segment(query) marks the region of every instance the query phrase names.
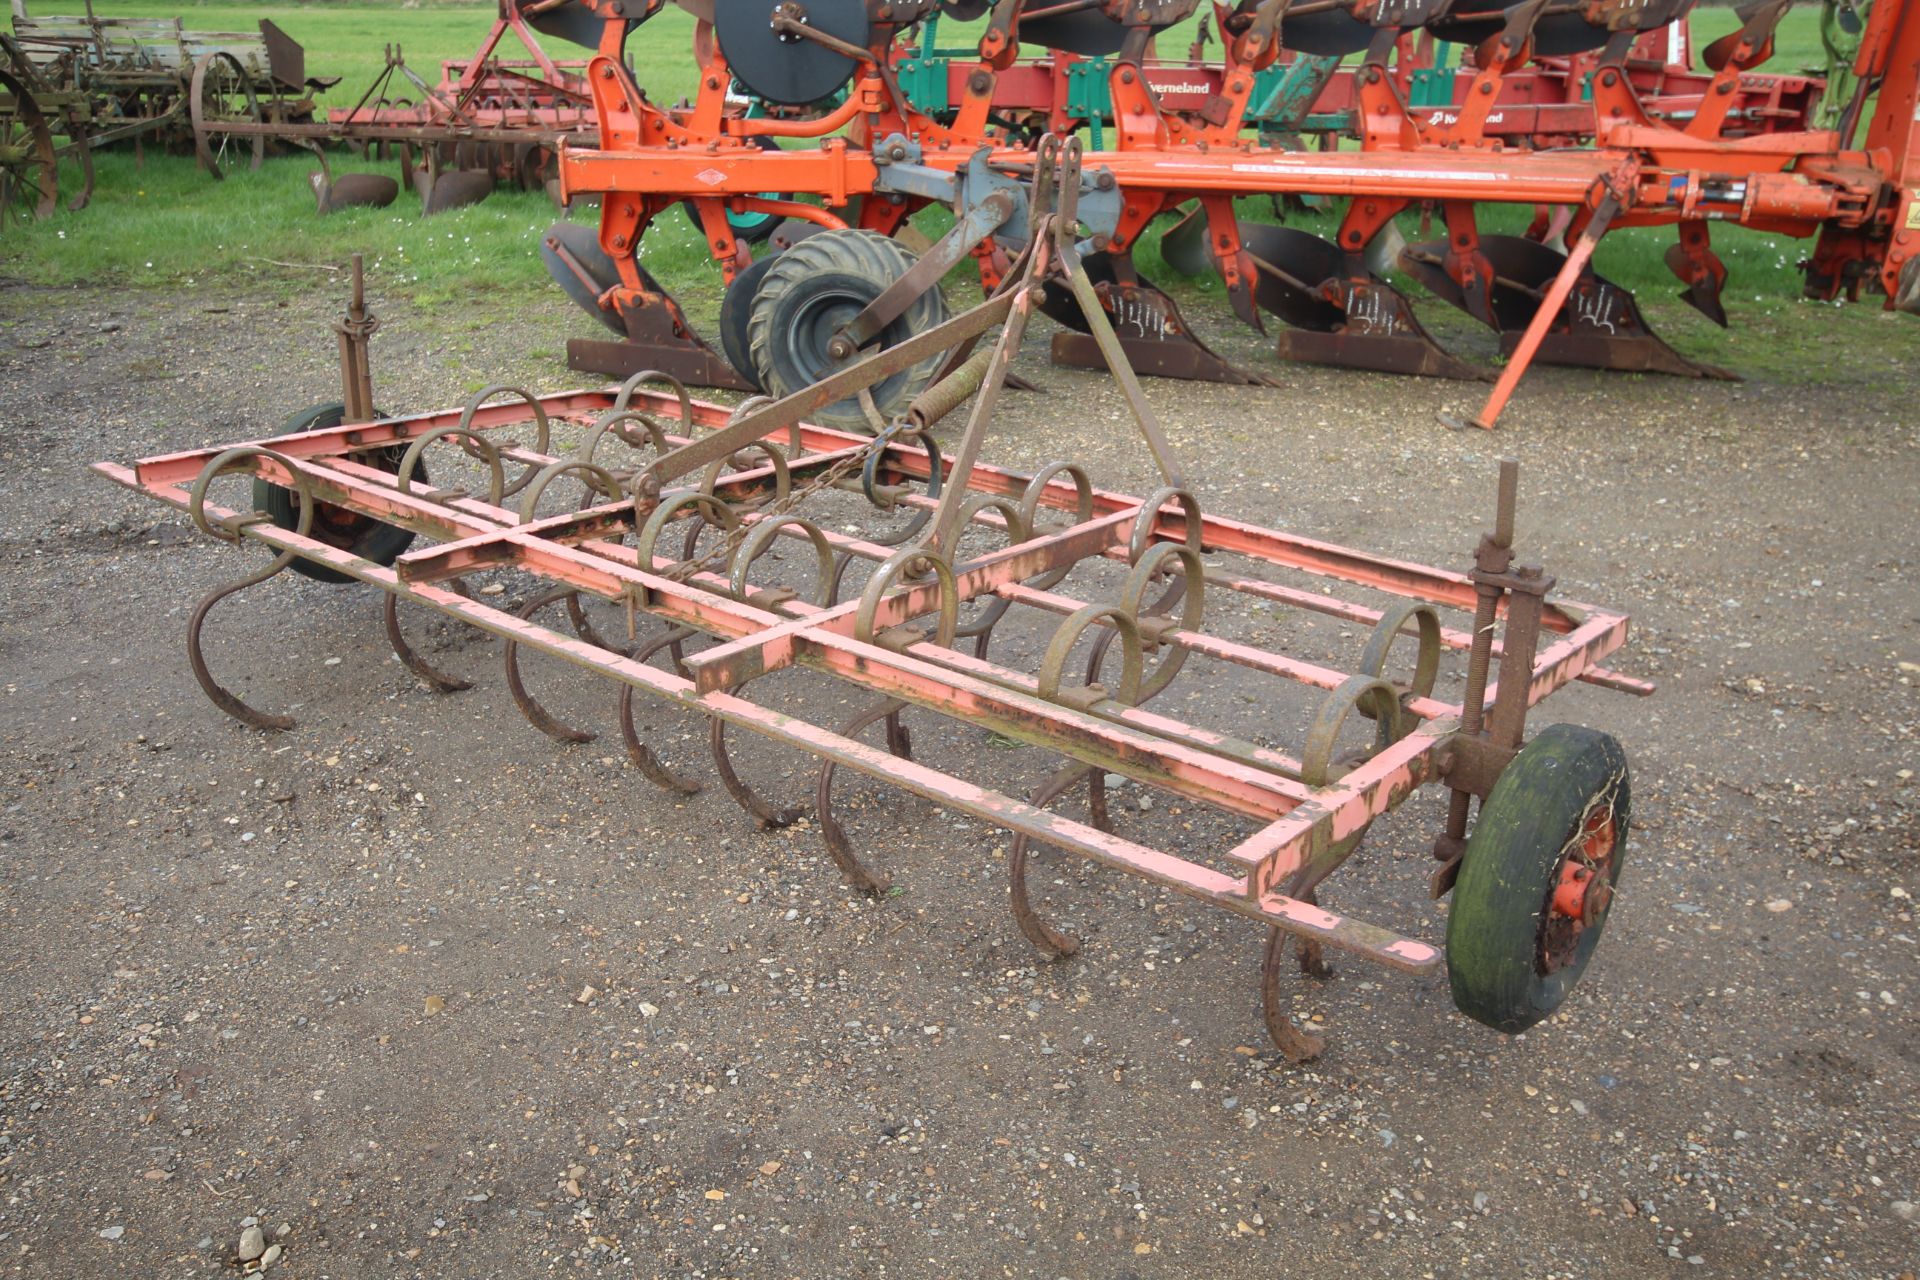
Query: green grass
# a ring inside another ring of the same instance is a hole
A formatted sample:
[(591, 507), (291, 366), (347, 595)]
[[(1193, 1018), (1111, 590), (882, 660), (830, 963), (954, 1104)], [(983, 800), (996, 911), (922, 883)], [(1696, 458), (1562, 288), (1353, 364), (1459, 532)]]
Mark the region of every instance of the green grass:
[[(502, 190), (479, 205), (423, 221), (410, 191), (386, 211), (354, 210), (316, 218), (306, 178), (316, 164), (305, 151), (270, 157), (257, 173), (236, 167), (218, 184), (199, 171), (192, 158), (149, 148), (143, 166), (124, 148), (96, 157), (97, 183), (92, 207), (28, 227), (0, 241), (0, 273), (44, 284), (167, 287), (242, 281), (271, 292), (310, 288), (320, 277), (314, 266), (341, 264), (355, 250), (365, 254), (379, 293), (427, 306), (458, 300), (463, 306), (551, 287), (534, 250), (535, 237), (557, 216), (543, 196)], [(1727, 336), (1672, 299), (1678, 287), (1660, 260), (1672, 231), (1634, 228), (1607, 236), (1595, 261), (1602, 272), (1638, 294), (1652, 321), (1698, 358), (1811, 379), (1832, 373), (1828, 344), (1837, 340), (1878, 350), (1904, 334), (1880, 323), (1874, 306), (1834, 309), (1799, 302), (1796, 263), (1811, 246), (1782, 236), (1717, 227), (1714, 242), (1732, 270), (1728, 298), (1738, 328)], [(351, 106), (383, 68), (382, 46), (397, 42), (418, 74), (436, 82), (441, 59), (471, 54), (493, 20), (493, 4), (431, 3), (404, 9), (394, 0), (340, 4), (170, 4), (149, 0), (97, 0), (102, 16), (181, 16), (190, 28), (243, 30), (268, 17), (306, 46), (308, 74), (342, 77), (322, 105)], [(718, 272), (706, 259), (704, 243), (683, 217), (660, 218), (645, 241), (646, 262), (703, 324), (710, 324), (718, 305)], [(639, 31), (629, 45), (641, 81), (657, 100), (671, 101), (694, 90), (690, 17), (671, 5)], [(1815, 9), (1801, 7), (1783, 21), (1771, 70), (1796, 71), (1820, 62)], [(1137, 253), (1141, 269), (1203, 315), (1222, 309), (1217, 282), (1185, 282), (1164, 269), (1151, 236)], [(1693, 17), (1697, 50), (1738, 23), (1730, 8), (1702, 8)], [(1487, 206), (1481, 220), (1488, 232), (1516, 232), (1527, 222), (1528, 210)], [(334, 154), (335, 174), (360, 170), (395, 173), (398, 167)], [(949, 219), (937, 208), (918, 217), (923, 230), (938, 236)], [(43, 12), (79, 10), (79, 0), (46, 0), (33, 6)], [(1177, 30), (1161, 38), (1164, 49), (1184, 49), (1190, 34)], [(553, 57), (583, 57), (587, 51), (548, 40)], [(1271, 218), (1264, 198), (1244, 202), (1250, 217)], [(1402, 227), (1410, 239), (1417, 235), (1417, 218), (1409, 214)], [(950, 27), (942, 46), (965, 38)], [(1330, 217), (1303, 225), (1329, 231)], [(67, 171), (61, 182), (70, 191), (78, 173)], [(518, 56), (510, 35), (502, 52)]]
[[(184, 155), (149, 146), (142, 165), (128, 146), (95, 155), (96, 188), (88, 209), (60, 214), (0, 240), (0, 272), (37, 283), (166, 286), (239, 278), (277, 289), (311, 286), (317, 264), (342, 264), (353, 251), (365, 253), (376, 287), (423, 304), (551, 286), (534, 249), (536, 236), (556, 219), (544, 195), (501, 190), (479, 205), (422, 220), (410, 190), (386, 210), (351, 209), (318, 219), (307, 180), (318, 164), (306, 151), (270, 156), (256, 173), (237, 165), (217, 184), (198, 169), (188, 146)], [(441, 59), (471, 55), (485, 35), (496, 8), (490, 4), (433, 4), (403, 10), (397, 3), (238, 5), (185, 5), (133, 0), (96, 0), (95, 11), (104, 17), (170, 17), (178, 14), (190, 29), (247, 30), (268, 18), (305, 46), (309, 76), (342, 77), (320, 105), (351, 107), (383, 69), (383, 45), (398, 42), (417, 75), (437, 83)], [(629, 43), (639, 77), (670, 101), (694, 89), (690, 16), (670, 6)], [(663, 219), (647, 250), (699, 271), (700, 243), (683, 220)], [(329, 159), (335, 174), (369, 170), (398, 176), (398, 164), (366, 163), (336, 150)], [(35, 0), (35, 13), (79, 12), (79, 0)], [(585, 57), (589, 51), (548, 40), (554, 58)], [(78, 191), (78, 168), (62, 165), (61, 190)], [(510, 34), (500, 46), (504, 57), (524, 56)]]

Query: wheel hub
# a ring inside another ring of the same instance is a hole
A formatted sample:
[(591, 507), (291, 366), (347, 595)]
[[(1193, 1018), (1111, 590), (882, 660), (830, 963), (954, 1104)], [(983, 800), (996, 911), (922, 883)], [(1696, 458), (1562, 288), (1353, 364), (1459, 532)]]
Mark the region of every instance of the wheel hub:
[(851, 294), (822, 296), (816, 300), (794, 333), (793, 349), (798, 360), (813, 380), (818, 380), (854, 353), (839, 333), (864, 310), (867, 300)]
[(796, 43), (804, 37), (784, 28), (783, 21), (803, 25), (808, 24), (808, 15), (805, 6), (797, 3), (788, 2), (775, 5), (771, 13), (769, 25), (776, 33), (776, 37), (783, 43)]
[(1572, 962), (1583, 934), (1603, 921), (1613, 899), (1614, 856), (1618, 841), (1611, 803), (1599, 803), (1588, 812), (1563, 853), (1541, 924), (1538, 965), (1541, 974), (1553, 973)]

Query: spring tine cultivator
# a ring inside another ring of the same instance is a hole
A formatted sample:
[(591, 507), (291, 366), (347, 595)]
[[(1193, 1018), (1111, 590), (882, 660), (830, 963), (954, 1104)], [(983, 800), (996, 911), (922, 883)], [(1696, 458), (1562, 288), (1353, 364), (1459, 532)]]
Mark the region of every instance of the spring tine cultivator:
[[(1463, 379), (1492, 379), (1493, 371), (1441, 347), (1398, 282), (1402, 272), (1498, 333), (1507, 362), (1477, 422), (1490, 426), (1533, 361), (1703, 377), (1731, 376), (1685, 357), (1654, 333), (1633, 297), (1591, 265), (1600, 236), (1626, 226), (1674, 227), (1667, 263), (1691, 306), (1723, 324), (1726, 270), (1708, 235), (1715, 221), (1819, 240), (1808, 289), (1824, 297), (1872, 284), (1901, 306), (1920, 149), (1913, 108), (1920, 71), (1920, 7), (1883, 1), (1867, 16), (1856, 61), (1858, 90), (1839, 128), (1812, 130), (1760, 73), (1786, 4), (1769, 0), (1742, 11), (1740, 28), (1703, 50), (1703, 73), (1669, 73), (1691, 0), (1248, 0), (1212, 8), (1220, 47), (1196, 81), (1153, 57), (1153, 41), (1199, 10), (1195, 0), (944, 5), (932, 0), (797, 0), (712, 6), (681, 0), (696, 18), (700, 93), (676, 109), (656, 106), (624, 61), (625, 43), (667, 0), (568, 0), (569, 12), (603, 23), (589, 72), (600, 142), (563, 148), (561, 195), (602, 200), (597, 249), (548, 255), (560, 283), (627, 341), (574, 344), (574, 367), (619, 375), (642, 367), (784, 395), (944, 319), (937, 281), (969, 256), (992, 291), (1024, 248), (1018, 189), (1033, 164), (1032, 118), (1073, 129), (1090, 117), (1086, 68), (1104, 73), (1099, 136), (1082, 172), (1088, 279), (1135, 367), (1146, 373), (1235, 382), (1274, 377), (1221, 356), (1131, 258), (1156, 221), (1179, 219), (1165, 257), (1216, 274), (1237, 317), (1274, 335), (1280, 358)], [(719, 341), (730, 375), (635, 256), (652, 221), (683, 202), (692, 208), (728, 286)], [(953, 52), (937, 108), (915, 102), (928, 22), (982, 14), (970, 65)], [(1304, 125), (1300, 100), (1340, 88), (1348, 144), (1315, 151), (1261, 140), (1263, 118)], [(1344, 202), (1331, 236), (1252, 220), (1236, 201)], [(1451, 72), (1458, 99), (1444, 111), (1411, 104), (1415, 75), (1451, 45), (1472, 49), (1472, 64)], [(1590, 89), (1578, 120), (1538, 103), (1525, 134), (1504, 117), (1550, 73)], [(917, 210), (936, 203), (952, 210), (956, 226), (925, 260), (884, 244)], [(1059, 362), (1098, 365), (1100, 353), (1056, 287), (1042, 307), (1069, 328), (1053, 348)], [(870, 393), (881, 421), (901, 412), (937, 371), (923, 364)], [(1053, 59), (1047, 108), (1007, 113), (1040, 83), (1017, 55), (1022, 41), (1046, 44)], [(1525, 237), (1483, 232), (1483, 211), (1502, 203), (1534, 212)], [(1305, 58), (1350, 59), (1337, 77), (1308, 68), (1293, 91), (1278, 76)], [(748, 216), (787, 221), (760, 252), (735, 223)], [(1403, 247), (1397, 220), (1417, 212), (1441, 234)], [(837, 425), (870, 421), (852, 401), (821, 411)], [(741, 114), (742, 91), (775, 114)]]
[[(366, 343), (376, 323), (359, 294), (340, 328), (345, 400), (298, 416), (283, 436), (96, 467), (104, 477), (181, 510), (210, 537), (264, 546), (274, 557), (195, 608), (187, 640), (195, 676), (222, 710), (262, 731), (293, 727), (221, 686), (201, 645), (211, 606), (290, 567), (322, 580), (367, 582), (389, 594), (384, 628), (396, 654), (429, 689), (454, 692), (468, 683), (429, 664), (401, 633), (399, 602), (434, 610), (505, 642), (509, 688), (530, 723), (563, 744), (595, 735), (546, 707), (520, 663), (536, 652), (613, 681), (628, 754), (644, 778), (680, 796), (700, 789), (688, 760), (662, 760), (635, 706), (652, 701), (708, 720), (713, 772), (758, 825), (792, 823), (804, 809), (759, 793), (739, 730), (816, 758), (814, 815), (834, 860), (854, 888), (880, 894), (897, 872), (859, 846), (873, 806), (849, 808), (837, 786), (848, 770), (1008, 832), (1008, 895), (1017, 926), (1048, 957), (1072, 955), (1076, 937), (1046, 918), (1027, 875), (1041, 844), (1170, 888), (1244, 917), (1265, 930), (1261, 1007), (1278, 1048), (1296, 1062), (1320, 1051), (1321, 1037), (1293, 1021), (1281, 960), (1291, 945), (1307, 974), (1324, 974), (1328, 949), (1417, 976), (1448, 972), (1457, 1005), (1485, 1024), (1516, 1032), (1552, 1012), (1585, 965), (1608, 911), (1630, 821), (1625, 758), (1607, 736), (1559, 724), (1525, 741), (1530, 708), (1573, 680), (1644, 694), (1651, 687), (1600, 665), (1627, 637), (1625, 614), (1551, 599), (1552, 577), (1515, 559), (1516, 468), (1503, 463), (1493, 524), (1468, 574), (1424, 568), (1206, 512), (1141, 389), (1081, 258), (1091, 194), (1078, 141), (1046, 137), (1017, 188), (1021, 245), (985, 301), (784, 395), (729, 408), (693, 400), (674, 377), (642, 370), (616, 389), (545, 396), (491, 386), (454, 411), (375, 420)], [(1076, 300), (1161, 484), (1143, 499), (1107, 490), (1069, 460), (1022, 475), (983, 461), (1001, 390), (1049, 289)], [(1452, 951), (1329, 907), (1323, 888), (1375, 821), (1430, 784), (1456, 797), (1415, 898), (1452, 892)], [(1336, 620), (1367, 638), (1299, 655), (1251, 643), (1221, 600)], [(1161, 695), (1195, 673), (1259, 693), (1256, 723), (1191, 724)], [(813, 414), (849, 400), (874, 408), (873, 389), (930, 360), (937, 376), (875, 432), (816, 424)], [(1107, 802), (1123, 779), (1197, 819), (1156, 830)], [(1306, 730), (1294, 752), (1257, 740), (1292, 714)], [(251, 504), (222, 504), (229, 473), (254, 480)], [(1439, 683), (1447, 665), (1465, 669), (1460, 702)], [(980, 752), (983, 733), (1031, 751)], [(931, 427), (965, 410), (942, 448)]]

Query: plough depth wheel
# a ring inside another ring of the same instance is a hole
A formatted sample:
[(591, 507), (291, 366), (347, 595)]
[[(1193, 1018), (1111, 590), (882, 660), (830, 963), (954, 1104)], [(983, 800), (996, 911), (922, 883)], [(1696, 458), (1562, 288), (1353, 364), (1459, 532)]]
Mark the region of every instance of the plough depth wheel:
[[(778, 256), (754, 295), (747, 328), (750, 356), (759, 385), (778, 399), (821, 380), (842, 363), (829, 354), (829, 345), (838, 332), (914, 265), (914, 257), (899, 243), (876, 232), (841, 228), (810, 237)], [(893, 374), (870, 388), (876, 410), (887, 420), (899, 415), (931, 380), (944, 356), (938, 353)], [(882, 350), (944, 322), (949, 314), (936, 285), (919, 295), (881, 333), (875, 344)], [(849, 398), (824, 407), (812, 416), (821, 424), (865, 428), (871, 425), (858, 402)]]
[(768, 254), (737, 273), (724, 291), (718, 324), (720, 345), (729, 363), (758, 390), (766, 391), (752, 359), (749, 327), (758, 290), (767, 273), (778, 260), (778, 254)]
[[(389, 566), (414, 542), (414, 532), (332, 504), (314, 503), (311, 536), (383, 566)], [(300, 512), (294, 492), (256, 479), (253, 497), (255, 509), (267, 512), (278, 528), (295, 529)], [(333, 402), (312, 407), (288, 419), (280, 436), (339, 427), (344, 419), (344, 404)], [(356, 581), (350, 576), (303, 558), (294, 558), (289, 567), (306, 577), (333, 585)], [(364, 459), (385, 470), (396, 470), (405, 447), (394, 447), (370, 452)], [(425, 466), (415, 465), (414, 479), (426, 481)]]
[(1612, 736), (1577, 726), (1557, 723), (1538, 734), (1506, 767), (1487, 796), (1468, 844), (1454, 889), (1447, 934), (1447, 961), (1455, 1006), (1477, 1021), (1509, 1034), (1521, 1032), (1555, 1011), (1578, 981), (1602, 933), (1625, 852), (1630, 816), (1630, 775), (1624, 751)]

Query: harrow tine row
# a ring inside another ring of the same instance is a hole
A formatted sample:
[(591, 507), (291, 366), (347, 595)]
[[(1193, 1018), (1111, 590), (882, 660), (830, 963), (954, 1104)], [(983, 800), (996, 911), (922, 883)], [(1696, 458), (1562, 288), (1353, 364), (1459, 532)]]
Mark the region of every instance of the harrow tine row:
[[(1319, 1051), (1319, 1037), (1293, 1025), (1276, 981), (1284, 941), (1293, 938), (1303, 973), (1323, 977), (1328, 947), (1413, 975), (1438, 972), (1442, 948), (1320, 906), (1320, 886), (1357, 852), (1373, 823), (1430, 782), (1497, 808), (1502, 777), (1532, 768), (1523, 732), (1529, 708), (1575, 678), (1632, 686), (1595, 665), (1625, 641), (1627, 618), (1594, 606), (1549, 604), (1550, 577), (1511, 562), (1512, 476), (1505, 473), (1496, 529), (1469, 576), (1424, 568), (1212, 516), (1192, 496), (1112, 333), (1090, 314), (1093, 335), (1167, 485), (1142, 499), (1101, 490), (1068, 461), (1022, 476), (978, 460), (1020, 328), (1049, 285), (1081, 298), (1098, 288), (1081, 270), (1071, 214), (1081, 155), (1074, 142), (1040, 148), (1028, 251), (998, 294), (944, 326), (947, 365), (987, 326), (1013, 316), (987, 359), (959, 364), (973, 406), (950, 451), (904, 416), (873, 436), (804, 422), (802, 410), (885, 382), (914, 353), (879, 352), (774, 403), (729, 409), (694, 401), (676, 379), (646, 370), (616, 389), (540, 397), (517, 387), (489, 386), (456, 411), (350, 423), (305, 414), (287, 437), (96, 467), (103, 476), (184, 511), (204, 534), (273, 550), (266, 566), (212, 592), (193, 612), (187, 636), (193, 671), (217, 706), (256, 730), (292, 730), (292, 718), (256, 710), (212, 678), (201, 644), (211, 606), (288, 569), (385, 590), (384, 632), (396, 656), (427, 689), (452, 694), (470, 683), (427, 662), (400, 631), (398, 602), (420, 605), (502, 640), (507, 685), (523, 716), (563, 747), (597, 736), (536, 698), (521, 666), (529, 650), (614, 680), (622, 738), (638, 773), (674, 795), (694, 795), (701, 783), (666, 765), (640, 731), (635, 692), (706, 718), (712, 767), (729, 796), (762, 828), (794, 824), (805, 811), (768, 800), (728, 735), (733, 727), (818, 758), (812, 813), (831, 857), (854, 890), (884, 896), (891, 874), (866, 855), (835, 784), (842, 767), (1007, 831), (1008, 904), (1017, 926), (1047, 958), (1073, 955), (1079, 939), (1041, 916), (1028, 885), (1033, 843), (1043, 843), (1218, 905), (1268, 929), (1261, 998), (1278, 1050), (1294, 1061)], [(1538, 889), (1476, 888), (1467, 907), (1542, 940), (1541, 981), (1516, 1008), (1507, 976), (1452, 967), (1457, 1002), (1479, 1020), (1513, 1031), (1551, 1012), (1592, 948), (1570, 945), (1605, 909), (1541, 923)], [(1252, 726), (1203, 726), (1147, 705), (1200, 664), (1297, 695), (1309, 727), (1297, 755), (1254, 741)], [(1273, 653), (1224, 635), (1207, 599), (1225, 592), (1372, 624), (1358, 660)], [(1170, 850), (1120, 832), (1106, 793), (1110, 772), (1165, 793), (1237, 835)], [(928, 762), (957, 741), (940, 723), (1042, 749), (1048, 774), (1022, 802), (968, 749), (955, 769)], [(762, 697), (782, 670), (781, 688), (868, 694), (836, 732)], [(371, 401), (366, 344), (376, 324), (356, 292), (354, 323), (342, 326), (342, 379)], [(897, 523), (875, 539), (829, 527), (826, 507), (863, 503)], [(1040, 656), (1030, 667), (988, 658), (992, 636), (1012, 624)], [(1452, 826), (1435, 843), (1438, 882), (1476, 869)], [(1436, 694), (1443, 656), (1468, 648), (1467, 703)], [(212, 490), (228, 474), (254, 478), (256, 512), (218, 506)], [(516, 602), (491, 603), (469, 580), (507, 572), (523, 585)], [(627, 637), (610, 636), (588, 607), (596, 600), (627, 614)], [(1389, 655), (1410, 636), (1411, 675), (1388, 679)], [(1085, 783), (1085, 821), (1056, 810)], [(1290, 587), (1271, 574), (1307, 574), (1327, 590)], [(1443, 627), (1442, 613), (1468, 611), (1473, 629)], [(449, 478), (479, 470), (483, 492)]]

